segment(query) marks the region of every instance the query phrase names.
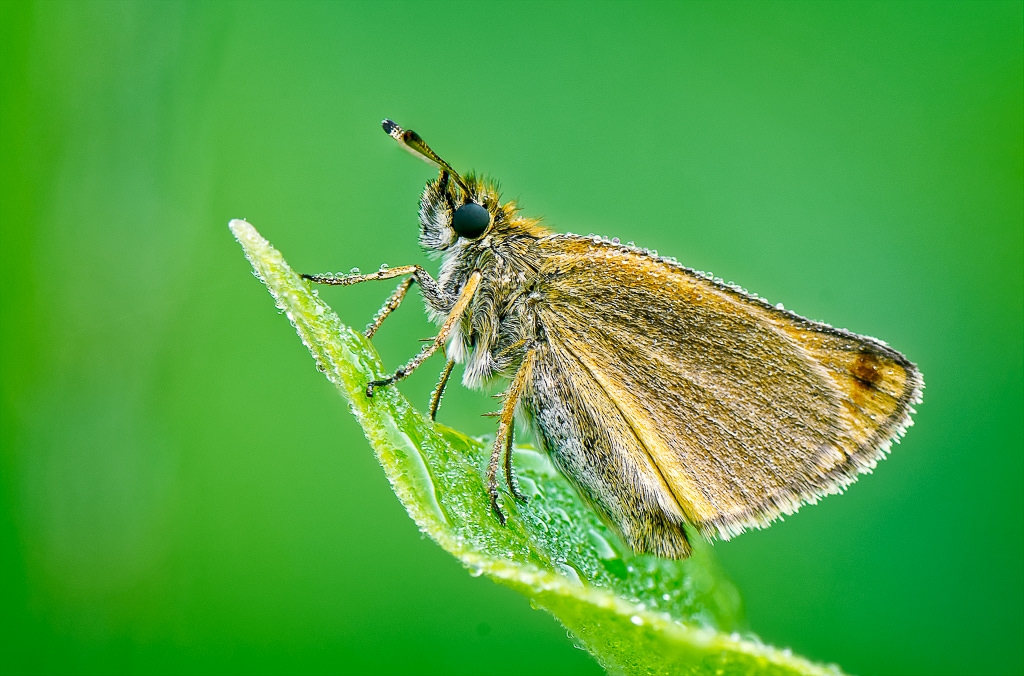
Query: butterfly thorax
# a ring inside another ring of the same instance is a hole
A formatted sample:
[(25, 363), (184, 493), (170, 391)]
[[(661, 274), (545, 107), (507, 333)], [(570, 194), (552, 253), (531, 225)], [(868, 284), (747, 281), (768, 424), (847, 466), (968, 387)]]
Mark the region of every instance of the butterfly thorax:
[[(433, 321), (440, 322), (447, 316), (460, 292), (475, 271), (481, 272), (481, 282), (459, 324), (452, 333), (448, 343), (448, 357), (465, 365), (464, 382), (467, 386), (481, 387), (496, 377), (509, 378), (515, 373), (528, 346), (539, 338), (539, 330), (531, 292), (540, 264), (537, 240), (551, 234), (535, 220), (521, 217), (514, 202), (501, 203), (495, 185), (469, 175), (465, 180), (471, 189), (468, 196), (439, 179), (428, 183), (421, 198), (420, 215), (421, 227), (420, 244), (430, 252), (441, 256), (441, 264), (438, 281), (442, 296), (434, 298), (424, 295), (428, 313)], [(483, 205), (493, 217), (493, 223), (481, 237), (473, 239), (458, 236), (452, 226), (452, 213), (468, 200)]]

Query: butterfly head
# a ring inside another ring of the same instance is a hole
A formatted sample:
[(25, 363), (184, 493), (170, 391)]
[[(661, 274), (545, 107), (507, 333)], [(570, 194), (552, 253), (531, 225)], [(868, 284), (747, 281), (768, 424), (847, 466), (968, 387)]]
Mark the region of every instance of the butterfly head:
[(481, 240), (496, 227), (507, 221), (516, 208), (510, 204), (501, 206), (499, 193), (493, 184), (471, 174), (463, 177), (441, 158), (413, 130), (404, 130), (394, 122), (386, 119), (382, 123), (383, 130), (412, 153), (439, 167), (439, 177), (428, 182), (421, 198), (420, 211), (421, 230), (420, 243), (424, 248), (437, 252), (443, 252), (460, 240), (471, 241)]

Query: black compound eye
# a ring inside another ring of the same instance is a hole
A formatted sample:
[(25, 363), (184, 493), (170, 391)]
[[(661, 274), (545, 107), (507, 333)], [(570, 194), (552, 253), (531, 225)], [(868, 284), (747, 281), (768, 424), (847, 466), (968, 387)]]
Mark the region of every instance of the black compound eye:
[(490, 215), (486, 208), (476, 203), (468, 202), (457, 208), (452, 219), (452, 227), (460, 237), (475, 239), (484, 233), (490, 224)]

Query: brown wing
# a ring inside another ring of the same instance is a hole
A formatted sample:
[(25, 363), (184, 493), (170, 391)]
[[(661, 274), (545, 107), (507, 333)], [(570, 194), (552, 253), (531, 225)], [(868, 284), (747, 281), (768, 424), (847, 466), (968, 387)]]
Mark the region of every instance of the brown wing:
[(526, 403), (537, 424), (542, 440), (555, 461), (637, 550), (685, 557), (680, 520), (693, 524), (706, 536), (728, 538), (847, 487), (861, 473), (870, 471), (908, 424), (924, 383), (914, 364), (879, 341), (813, 322), (775, 307), (740, 290), (641, 251), (574, 236), (555, 236), (539, 241), (544, 262), (536, 290), (544, 345)]

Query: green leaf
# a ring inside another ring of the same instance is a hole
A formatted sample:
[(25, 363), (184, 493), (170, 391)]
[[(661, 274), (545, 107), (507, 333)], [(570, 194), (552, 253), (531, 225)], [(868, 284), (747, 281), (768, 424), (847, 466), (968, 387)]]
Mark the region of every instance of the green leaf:
[(341, 322), (338, 317), (287, 264), (281, 255), (245, 221), (233, 220), (229, 226), (258, 274), (291, 322), (321, 370), (341, 391), (363, 428), (395, 492), (420, 529), (477, 575), (483, 574), (526, 595), (534, 606), (552, 612), (609, 673), (629, 674), (840, 674), (838, 667), (818, 665), (737, 632), (741, 626), (740, 597), (715, 564), (708, 545), (695, 537), (693, 557), (682, 562), (631, 553), (585, 504), (541, 452), (517, 446), (514, 462), (522, 489), (531, 498), (525, 505), (507, 497), (501, 505), (509, 521), (503, 528), (490, 510), (484, 482), (490, 446), (431, 421), (412, 407), (396, 387), (380, 388), (371, 399), (363, 394), (368, 381), (387, 375), (370, 341)]

